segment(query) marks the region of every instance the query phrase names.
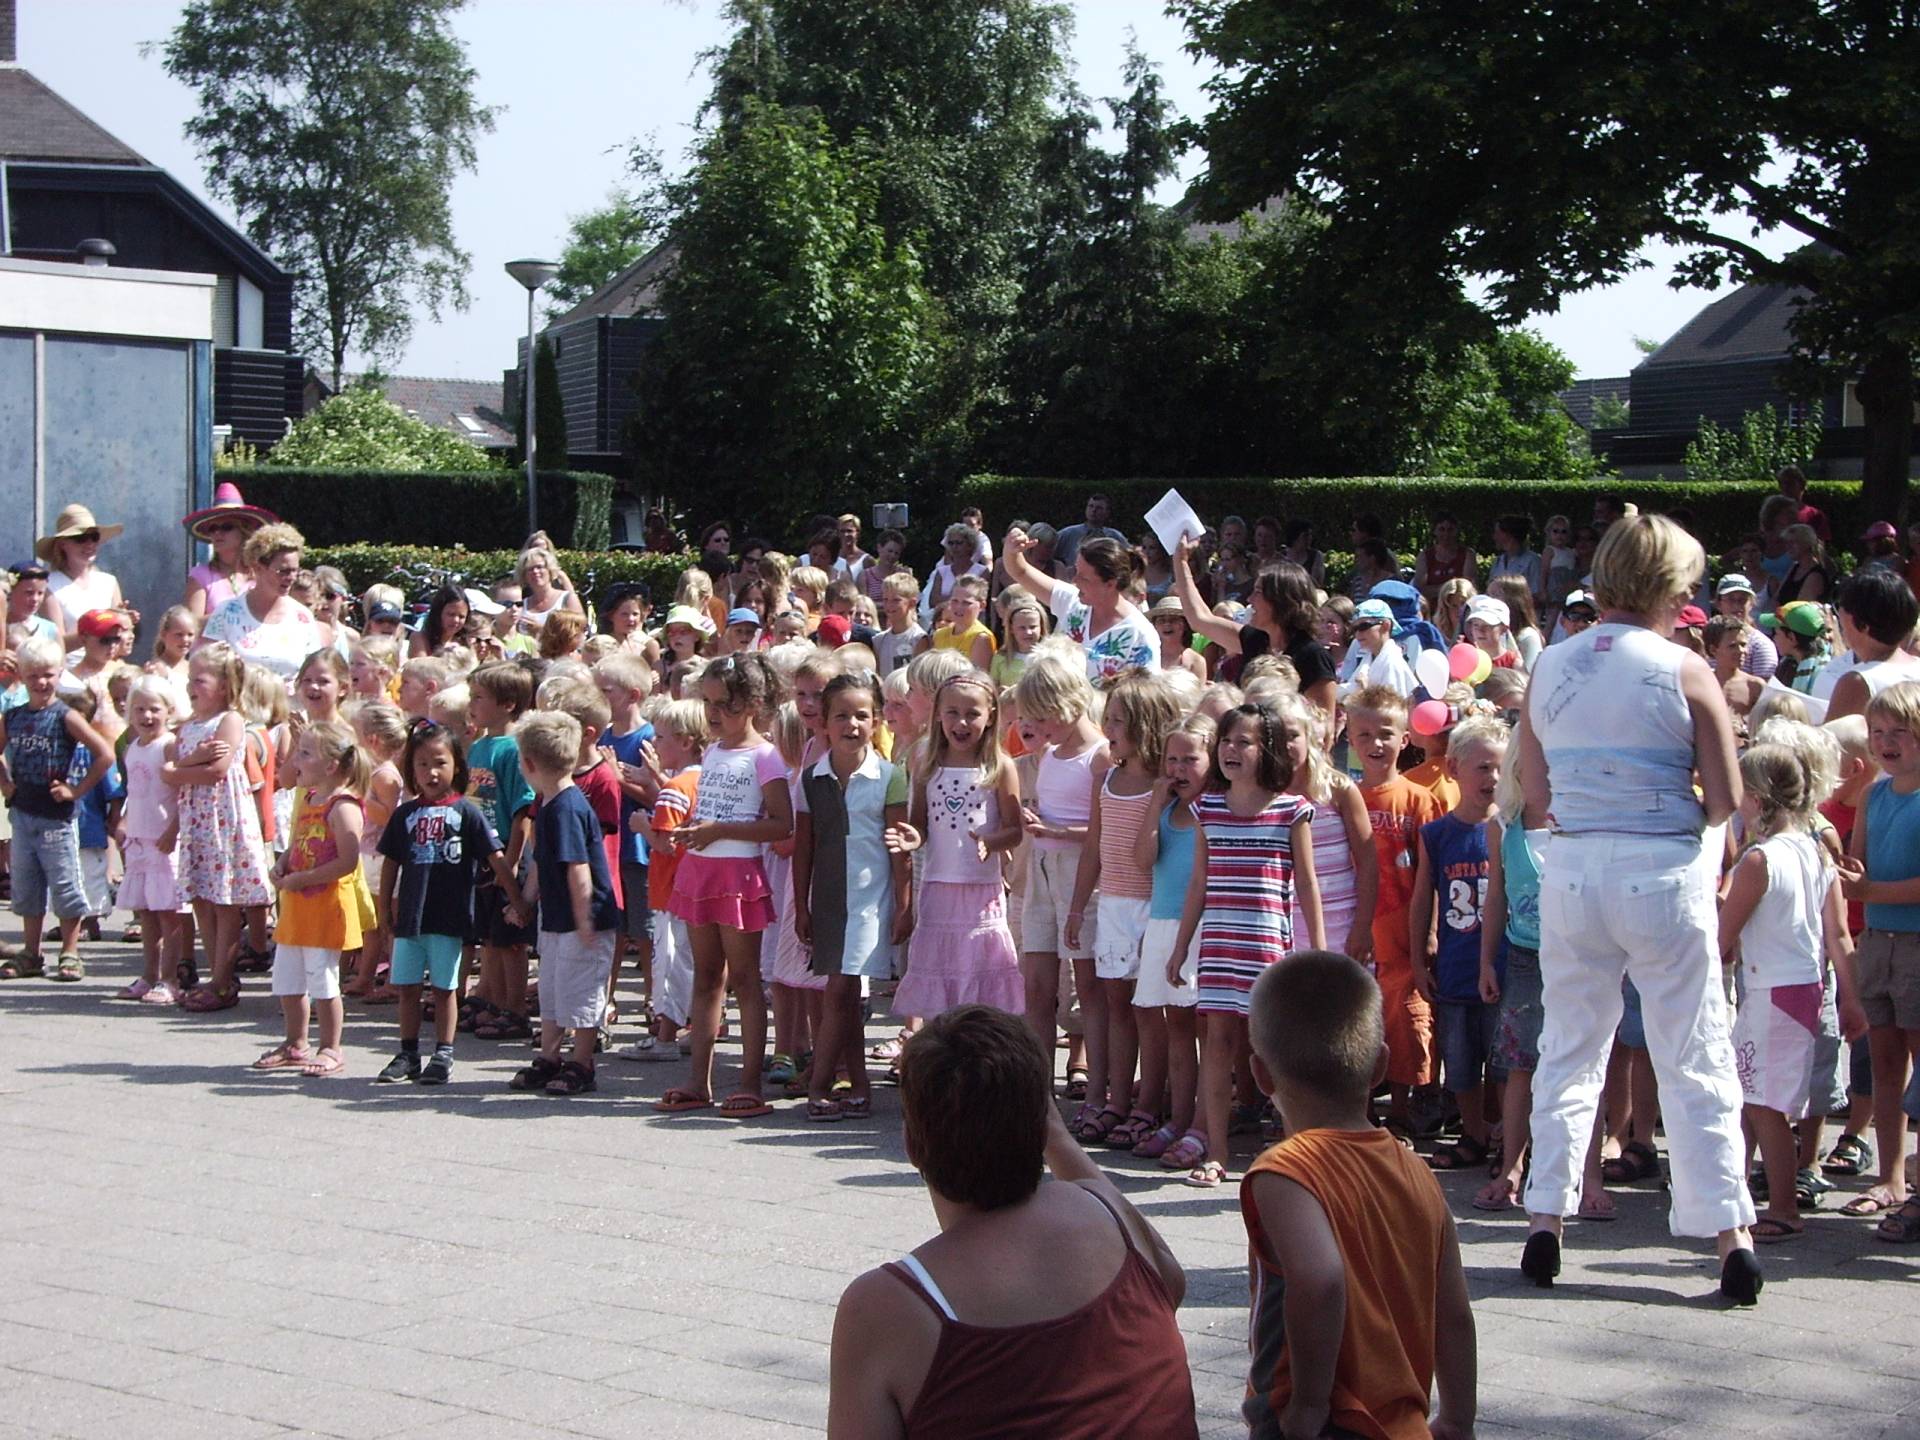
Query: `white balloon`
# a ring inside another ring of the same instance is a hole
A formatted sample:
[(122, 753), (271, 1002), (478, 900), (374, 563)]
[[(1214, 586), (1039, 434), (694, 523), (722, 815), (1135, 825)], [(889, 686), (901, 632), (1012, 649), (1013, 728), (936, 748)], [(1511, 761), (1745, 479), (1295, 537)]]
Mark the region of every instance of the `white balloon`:
[(1440, 699), (1444, 694), (1450, 679), (1449, 658), (1444, 650), (1430, 647), (1421, 651), (1415, 662), (1415, 674), (1431, 698)]

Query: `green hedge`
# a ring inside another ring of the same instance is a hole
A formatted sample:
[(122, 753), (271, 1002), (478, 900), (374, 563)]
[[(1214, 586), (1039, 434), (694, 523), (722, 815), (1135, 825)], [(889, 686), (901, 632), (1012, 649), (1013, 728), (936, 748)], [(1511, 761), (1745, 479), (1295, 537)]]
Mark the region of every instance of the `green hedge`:
[[(417, 598), (427, 572), (446, 571), (461, 582), (484, 588), (513, 571), (518, 549), (471, 550), (402, 545), (354, 544), (312, 547), (305, 556), (307, 565), (331, 564), (340, 569), (356, 594), (377, 583), (395, 583)], [(698, 559), (695, 554), (563, 549), (558, 552), (563, 567), (576, 586), (594, 600), (613, 582), (645, 581), (660, 612), (670, 603), (681, 573)]]
[[(1456, 515), (1471, 546), (1484, 554), (1490, 547), (1493, 522), (1503, 514), (1525, 514), (1534, 520), (1536, 545), (1548, 516), (1566, 513), (1577, 525), (1590, 520), (1594, 497), (1610, 493), (1650, 511), (1692, 510), (1695, 529), (1711, 552), (1726, 548), (1757, 528), (1759, 507), (1775, 489), (1767, 483), (1710, 484), (1612, 479), (1590, 483), (1497, 481), (1425, 477), (1153, 479), (1082, 480), (980, 474), (962, 480), (955, 504), (979, 506), (991, 536), (999, 536), (1016, 519), (1064, 525), (1082, 521), (1086, 497), (1098, 491), (1112, 498), (1114, 527), (1132, 535), (1143, 526), (1143, 515), (1169, 487), (1176, 488), (1209, 524), (1234, 513), (1251, 522), (1263, 515), (1312, 521), (1320, 548), (1347, 547), (1352, 516), (1371, 510), (1386, 523), (1390, 546), (1415, 551), (1428, 540), (1432, 515), (1443, 510)], [(1829, 515), (1836, 541), (1844, 546), (1875, 518), (1862, 513), (1859, 482), (1812, 481), (1807, 499)]]
[[(477, 473), (260, 468), (222, 471), (219, 478), (237, 483), (246, 499), (273, 511), (297, 527), (313, 545), (326, 546), (367, 542), (390, 545), (465, 546), (473, 550), (518, 547), (527, 537), (525, 479), (519, 472)], [(539, 476), (539, 522), (559, 546), (599, 551), (609, 543), (612, 478), (593, 472), (542, 471)]]

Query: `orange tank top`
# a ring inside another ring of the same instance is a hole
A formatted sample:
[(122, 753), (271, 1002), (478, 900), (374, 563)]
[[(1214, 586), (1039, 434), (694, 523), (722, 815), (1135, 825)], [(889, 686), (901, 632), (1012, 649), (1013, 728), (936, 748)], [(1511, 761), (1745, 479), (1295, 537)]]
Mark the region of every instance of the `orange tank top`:
[(1428, 1399), (1433, 1381), (1437, 1279), (1449, 1212), (1432, 1173), (1386, 1130), (1348, 1131), (1315, 1129), (1291, 1137), (1265, 1152), (1249, 1168), (1240, 1188), (1243, 1219), (1251, 1241), (1250, 1382), (1243, 1412), (1254, 1434), (1277, 1433), (1278, 1418), (1292, 1396), (1284, 1328), (1284, 1276), (1270, 1263), (1274, 1251), (1264, 1233), (1250, 1183), (1258, 1174), (1279, 1174), (1308, 1190), (1326, 1213), (1346, 1266), (1346, 1315), (1331, 1397), (1332, 1424), (1373, 1440), (1428, 1440)]

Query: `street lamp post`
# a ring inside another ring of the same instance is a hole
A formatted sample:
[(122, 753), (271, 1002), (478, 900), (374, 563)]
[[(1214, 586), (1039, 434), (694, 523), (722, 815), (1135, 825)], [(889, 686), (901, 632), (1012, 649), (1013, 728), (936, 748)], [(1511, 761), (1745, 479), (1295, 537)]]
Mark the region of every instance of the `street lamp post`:
[(535, 330), (534, 325), (534, 304), (536, 292), (557, 274), (558, 264), (542, 260), (522, 259), (506, 263), (506, 272), (527, 289), (527, 343), (523, 387), (523, 409), (525, 432), (525, 464), (529, 537), (538, 530), (534, 377)]

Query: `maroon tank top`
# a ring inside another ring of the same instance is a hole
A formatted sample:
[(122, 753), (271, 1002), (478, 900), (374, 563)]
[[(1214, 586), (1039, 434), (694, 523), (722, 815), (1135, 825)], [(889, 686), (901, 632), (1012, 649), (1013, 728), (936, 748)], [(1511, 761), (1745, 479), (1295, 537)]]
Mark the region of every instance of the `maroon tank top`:
[(1198, 1434), (1188, 1361), (1171, 1302), (1158, 1273), (1135, 1249), (1126, 1227), (1098, 1193), (1087, 1191), (1110, 1212), (1126, 1244), (1126, 1259), (1108, 1287), (1082, 1307), (1058, 1318), (1007, 1327), (977, 1327), (950, 1317), (944, 1299), (901, 1263), (884, 1267), (925, 1302), (941, 1323), (940, 1337), (924, 1383), (904, 1422), (910, 1440), (942, 1440), (991, 1435), (1003, 1440), (1110, 1440), (1116, 1436), (1191, 1438)]

